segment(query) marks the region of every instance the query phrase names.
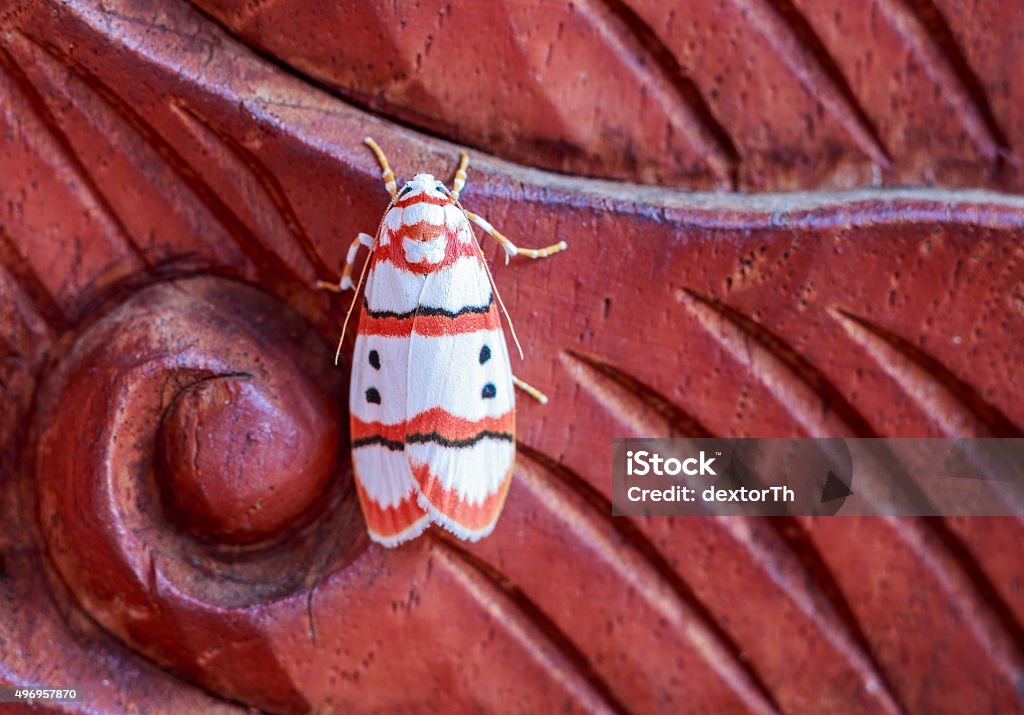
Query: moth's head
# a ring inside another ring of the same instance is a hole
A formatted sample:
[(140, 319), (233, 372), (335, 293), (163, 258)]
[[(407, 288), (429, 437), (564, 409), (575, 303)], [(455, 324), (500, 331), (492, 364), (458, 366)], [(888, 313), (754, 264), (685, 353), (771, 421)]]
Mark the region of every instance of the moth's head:
[(427, 200), (433, 203), (447, 204), (453, 202), (451, 194), (441, 181), (437, 180), (430, 174), (421, 173), (416, 175), (399, 190), (396, 196), (396, 201), (403, 205), (413, 203), (418, 200)]

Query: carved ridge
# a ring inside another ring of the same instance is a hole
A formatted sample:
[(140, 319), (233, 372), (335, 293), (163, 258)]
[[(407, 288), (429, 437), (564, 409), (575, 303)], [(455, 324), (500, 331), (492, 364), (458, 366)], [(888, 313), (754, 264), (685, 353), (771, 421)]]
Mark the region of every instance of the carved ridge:
[[(767, 526), (785, 546), (793, 561), (813, 577), (818, 589), (807, 589), (798, 581), (780, 576), (775, 580), (787, 593), (800, 592), (800, 596), (790, 596), (812, 620), (822, 622), (821, 632), (843, 656), (855, 671), (863, 675), (865, 684), (874, 681), (878, 689), (873, 693), (885, 712), (901, 715), (908, 712), (897, 694), (889, 677), (880, 664), (861, 623), (839, 585), (838, 579), (819, 549), (810, 538), (799, 520), (789, 517), (763, 519), (757, 527)], [(775, 558), (772, 549), (760, 549), (763, 539), (749, 539), (749, 547), (759, 561), (770, 562)], [(779, 572), (790, 564), (778, 566)], [(842, 628), (836, 627), (834, 623), (844, 624)]]
[[(764, 570), (770, 578), (807, 617), (822, 635), (843, 657), (852, 669), (880, 685), (875, 696), (881, 708), (890, 713), (902, 712), (901, 706), (881, 670), (860, 626), (843, 598), (830, 584), (835, 582), (827, 568), (814, 574), (824, 588), (817, 591), (807, 587), (806, 580), (798, 576), (804, 569), (788, 541), (783, 540), (783, 551), (765, 548), (765, 543), (777, 537), (757, 520), (731, 518), (714, 520), (730, 538), (742, 545), (756, 563), (769, 565)], [(662, 395), (621, 370), (596, 358), (569, 350), (565, 354), (595, 373), (595, 377), (575, 379), (616, 415), (637, 414), (637, 409), (629, 403), (636, 401), (654, 410), (654, 419), (640, 418), (631, 425), (641, 436), (667, 436), (675, 434), (697, 437), (712, 437), (711, 433)], [(628, 519), (615, 519), (612, 524), (648, 561), (659, 574), (673, 584), (683, 601), (705, 615), (707, 610), (685, 585), (653, 544)], [(612, 514), (611, 503), (580, 476), (529, 446), (520, 444), (519, 452), (541, 465), (593, 505), (598, 514)], [(805, 547), (816, 564), (822, 565), (826, 562), (809, 542)], [(606, 394), (609, 389), (622, 391), (620, 395)], [(795, 524), (793, 519), (783, 519), (784, 525)], [(663, 424), (654, 424), (659, 417)]]
[[(797, 607), (845, 660), (851, 669), (879, 686), (874, 695), (878, 704), (886, 713), (904, 712), (875, 657), (859, 623), (839, 591), (832, 587), (835, 581), (823, 558), (811, 542), (802, 544), (803, 550), (818, 567), (810, 572), (821, 588), (811, 589), (802, 575), (807, 568), (797, 556), (790, 539), (783, 539), (778, 533), (796, 525), (796, 521), (788, 518), (767, 521), (737, 517), (717, 519), (713, 522), (752, 556), (752, 561), (764, 565), (763, 571)], [(672, 568), (654, 544), (629, 519), (611, 519), (611, 527), (645, 559), (648, 564), (672, 589), (685, 606), (690, 607), (717, 638), (737, 657), (741, 650), (727, 634), (720, 630), (706, 607)], [(612, 504), (580, 476), (536, 450), (520, 442), (518, 451), (589, 503), (598, 514), (612, 514)], [(748, 673), (774, 706), (773, 696), (754, 671)], [(781, 551), (770, 548), (771, 541), (780, 540)], [(750, 669), (740, 660), (740, 667)]]
[[(841, 309), (833, 308), (828, 312), (843, 329), (918, 406), (923, 413), (936, 423), (947, 437), (1004, 438), (1019, 438), (1024, 436), (1000, 410), (980, 396), (974, 388), (956, 376), (942, 363), (899, 336), (863, 318)], [(1007, 489), (1004, 483), (996, 481), (990, 485), (1015, 512), (1019, 518), (1024, 518), (1024, 505), (1013, 489)]]
[(883, 517), (893, 530), (913, 549), (955, 604), (959, 613), (1008, 683), (1019, 691), (1019, 686), (1024, 680), (1024, 630), (985, 573), (977, 566), (969, 548), (940, 519)]

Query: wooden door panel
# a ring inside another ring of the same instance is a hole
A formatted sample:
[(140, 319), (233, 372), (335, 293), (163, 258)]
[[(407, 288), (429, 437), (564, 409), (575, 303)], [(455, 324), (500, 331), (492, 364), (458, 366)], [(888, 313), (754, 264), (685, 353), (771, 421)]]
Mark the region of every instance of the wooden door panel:
[[(1014, 86), (989, 55), (1018, 41), (989, 22), (953, 23), (966, 9), (883, 2), (871, 17), (799, 3), (698, 4), (686, 28), (666, 3), (488, 4), (488, 36), (472, 12), (421, 7), (401, 21), (382, 3), (364, 11), (127, 1), (2, 4), (0, 292), (0, 683), (77, 685), (87, 693), (82, 712), (230, 710), (249, 705), (275, 712), (474, 710), (624, 712), (1009, 712), (1019, 707), (1024, 673), (1019, 519), (612, 518), (610, 504), (610, 440), (632, 435), (799, 436), (1019, 436), (1024, 417), (1019, 385), (1024, 294), (1023, 200), (1012, 194), (945, 188), (882, 188), (778, 194), (689, 192), (670, 187), (812, 188), (921, 183), (1016, 188)], [(362, 528), (346, 448), (349, 337), (337, 368), (331, 358), (350, 299), (315, 291), (317, 278), (336, 278), (351, 237), (375, 229), (388, 198), (362, 139), (369, 133), (385, 148), (400, 179), (422, 170), (449, 179), (462, 141), (498, 156), (474, 150), (463, 201), (523, 246), (567, 240), (570, 251), (543, 262), (493, 260), (494, 275), (527, 351), (515, 372), (551, 395), (550, 405), (521, 404), (517, 476), (497, 532), (479, 544), (458, 543), (438, 531), (393, 552), (370, 545)], [(921, 74), (901, 73), (886, 94), (876, 74), (897, 55)], [(427, 18), (438, 17), (429, 61), (415, 58)], [(743, 45), (734, 52), (707, 39), (712, 26)], [(524, 86), (494, 82), (495, 67), (520, 72)], [(456, 67), (486, 37), (494, 55)], [(667, 185), (643, 187), (535, 169)], [(993, 18), (1012, 18), (1012, 7), (979, 8)], [(593, 67), (585, 87), (566, 68)]]

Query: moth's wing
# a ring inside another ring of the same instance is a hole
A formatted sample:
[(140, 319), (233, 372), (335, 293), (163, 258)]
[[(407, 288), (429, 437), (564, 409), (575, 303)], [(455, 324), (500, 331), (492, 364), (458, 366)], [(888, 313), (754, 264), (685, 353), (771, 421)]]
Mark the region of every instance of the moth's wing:
[(350, 430), (356, 487), (369, 534), (375, 542), (391, 547), (418, 536), (430, 523), (429, 515), (418, 505), (418, 493), (404, 448), (409, 337), (423, 282), (422, 277), (397, 269), (388, 261), (375, 261), (368, 275), (353, 357), (350, 390)]
[(418, 492), (419, 502), (434, 521), (463, 539), (476, 540), (492, 532), (508, 492), (515, 453), (514, 430), (514, 393), (508, 352), (496, 303), (480, 256), (461, 256), (453, 264), (426, 277), (410, 340), (408, 358), (406, 452)]

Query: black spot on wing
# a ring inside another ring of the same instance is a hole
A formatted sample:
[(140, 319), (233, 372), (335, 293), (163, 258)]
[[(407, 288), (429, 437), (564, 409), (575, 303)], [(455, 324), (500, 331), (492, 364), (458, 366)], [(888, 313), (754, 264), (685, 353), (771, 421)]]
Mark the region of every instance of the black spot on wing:
[(380, 394), (376, 388), (371, 387), (366, 390), (365, 395), (367, 402), (373, 404), (381, 404), (381, 398)]
[(370, 350), (368, 355), (368, 359), (369, 363), (374, 369), (379, 370), (381, 366), (380, 357), (378, 351), (374, 350)]
[(490, 348), (486, 344), (482, 346), (479, 355), (479, 361), (481, 365), (485, 364), (492, 356)]
[(496, 397), (496, 386), (492, 383), (488, 383), (483, 387), (482, 394), (482, 398), (486, 399), (490, 399)]

